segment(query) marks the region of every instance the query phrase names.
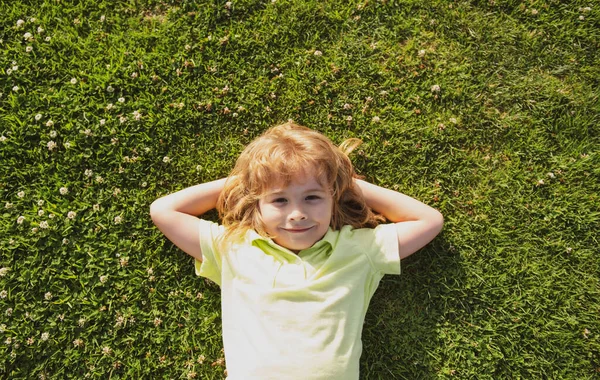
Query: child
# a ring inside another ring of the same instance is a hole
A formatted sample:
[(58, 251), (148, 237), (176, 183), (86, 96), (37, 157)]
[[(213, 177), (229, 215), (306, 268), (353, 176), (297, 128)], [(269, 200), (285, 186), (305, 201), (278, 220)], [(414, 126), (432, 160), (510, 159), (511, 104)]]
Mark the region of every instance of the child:
[[(195, 259), (196, 274), (210, 279), (221, 286), (223, 339), (228, 379), (301, 379), (346, 380), (359, 378), (359, 361), (362, 351), (361, 332), (369, 302), (384, 274), (400, 274), (400, 261), (430, 242), (442, 230), (443, 218), (438, 211), (410, 197), (357, 179), (347, 154), (361, 142), (350, 139), (339, 148), (323, 135), (304, 127), (290, 122), (270, 129), (246, 147), (228, 178), (193, 186), (153, 201), (150, 211), (153, 222), (175, 244)], [(222, 225), (196, 218), (215, 207), (219, 210)], [(384, 217), (392, 223), (380, 224)]]

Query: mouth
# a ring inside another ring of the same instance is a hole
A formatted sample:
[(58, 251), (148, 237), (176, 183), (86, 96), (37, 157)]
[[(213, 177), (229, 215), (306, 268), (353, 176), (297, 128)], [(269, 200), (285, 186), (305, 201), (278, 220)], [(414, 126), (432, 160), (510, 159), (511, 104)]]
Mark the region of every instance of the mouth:
[(283, 228), (283, 230), (284, 230), (291, 233), (300, 233), (305, 232), (309, 230), (314, 227), (310, 227), (306, 228), (293, 228), (287, 229), (289, 228)]

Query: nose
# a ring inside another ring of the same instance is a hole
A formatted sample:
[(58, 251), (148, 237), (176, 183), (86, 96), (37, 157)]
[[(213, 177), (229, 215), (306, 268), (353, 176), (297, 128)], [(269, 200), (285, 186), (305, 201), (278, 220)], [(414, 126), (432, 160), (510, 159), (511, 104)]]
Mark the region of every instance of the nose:
[(294, 221), (305, 220), (306, 218), (306, 216), (302, 209), (301, 209), (297, 207), (291, 211), (289, 215), (289, 219)]

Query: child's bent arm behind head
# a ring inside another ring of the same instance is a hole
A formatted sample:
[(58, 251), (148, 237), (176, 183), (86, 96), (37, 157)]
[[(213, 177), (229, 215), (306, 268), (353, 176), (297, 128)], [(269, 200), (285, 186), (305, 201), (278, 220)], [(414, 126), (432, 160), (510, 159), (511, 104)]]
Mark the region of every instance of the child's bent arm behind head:
[(395, 191), (377, 186), (361, 180), (355, 180), (362, 192), (369, 207), (382, 215), (390, 221), (395, 223), (398, 235), (399, 253), (401, 259), (407, 257), (427, 244), (432, 240), (440, 233), (443, 226), (443, 218), (442, 214), (433, 208), (413, 198)]
[(150, 214), (153, 221), (157, 227), (168, 239), (185, 252), (198, 260), (202, 260), (202, 254), (199, 242), (199, 220), (197, 217), (216, 207), (217, 200), (223, 188), (227, 178), (224, 178), (219, 180), (201, 184), (190, 187), (155, 200), (150, 207)]

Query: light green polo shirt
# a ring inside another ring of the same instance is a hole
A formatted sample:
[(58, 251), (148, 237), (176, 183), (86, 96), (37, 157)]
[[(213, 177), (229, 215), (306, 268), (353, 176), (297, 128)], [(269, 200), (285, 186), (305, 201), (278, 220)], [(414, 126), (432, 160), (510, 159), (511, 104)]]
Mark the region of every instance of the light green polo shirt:
[(226, 252), (219, 251), (217, 238), (224, 233), (224, 227), (212, 222), (201, 220), (200, 239), (203, 261), (195, 261), (196, 274), (210, 279), (221, 286), (222, 321), (224, 350), (229, 380), (254, 379), (351, 380), (359, 378), (359, 361), (362, 350), (362, 327), (369, 303), (384, 274), (400, 274), (400, 262), (395, 224), (381, 225), (374, 229), (357, 229), (347, 226), (338, 231), (329, 230), (324, 237), (310, 248), (296, 254), (249, 230), (244, 240), (228, 248)]

